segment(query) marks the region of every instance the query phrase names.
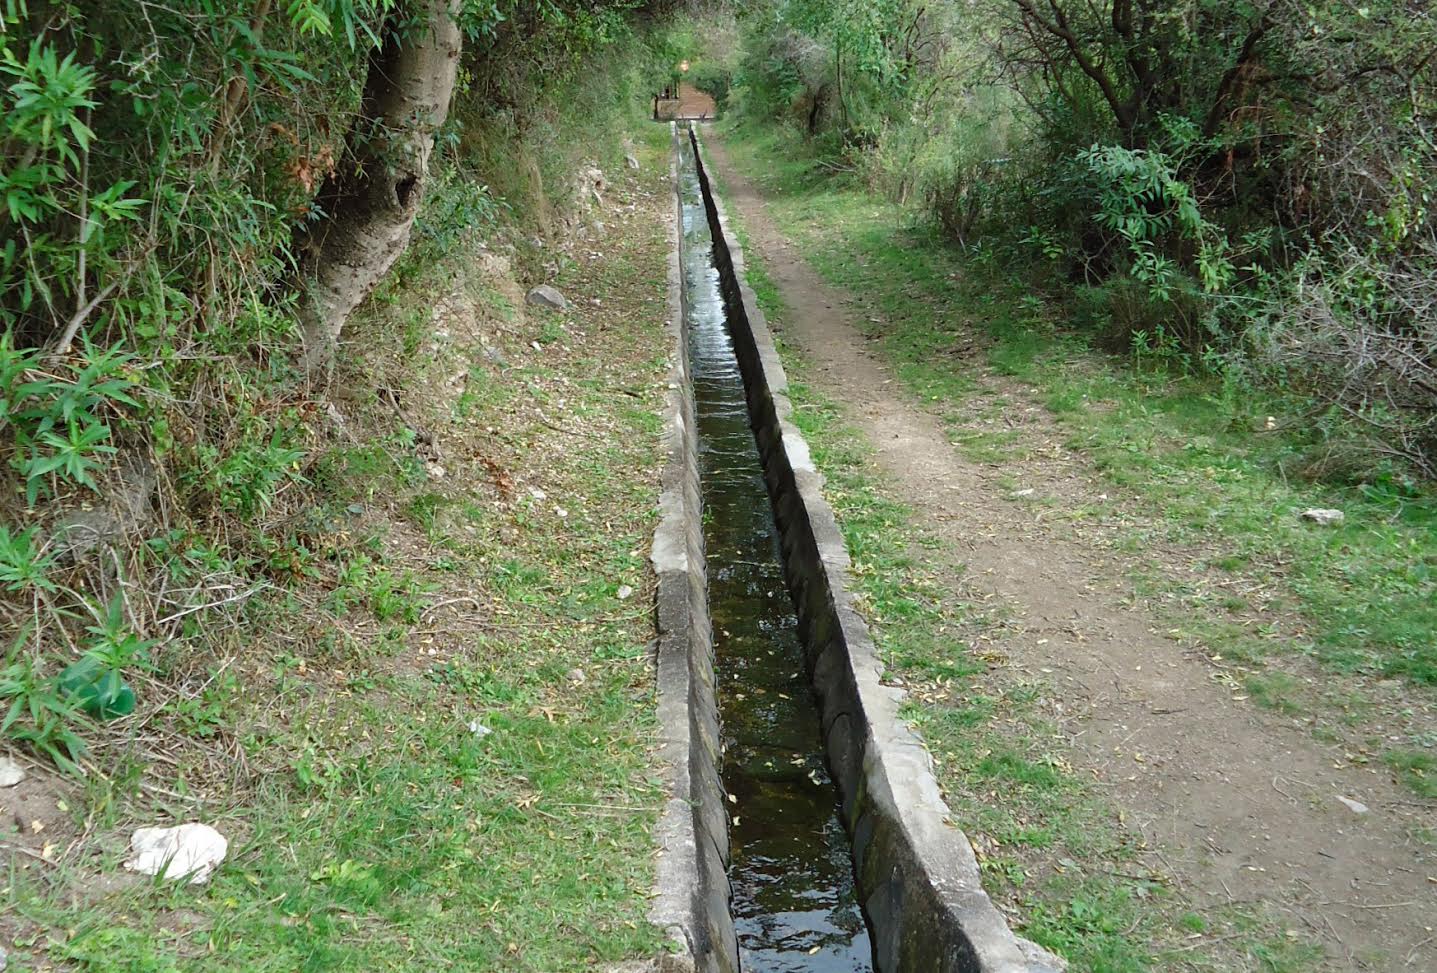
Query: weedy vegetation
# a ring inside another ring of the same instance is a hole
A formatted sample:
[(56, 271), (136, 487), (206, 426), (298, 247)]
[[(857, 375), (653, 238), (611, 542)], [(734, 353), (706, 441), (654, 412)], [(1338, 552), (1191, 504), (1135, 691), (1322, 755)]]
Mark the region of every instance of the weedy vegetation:
[[(621, 584), (643, 591), (656, 472), (665, 246), (660, 219), (667, 139), (640, 126), (649, 90), (687, 43), (670, 4), (301, 2), (76, 5), (22, 0), (0, 6), (0, 741), (29, 777), (4, 795), (1, 943), (12, 963), (91, 970), (400, 968), (454, 961), (481, 968), (580, 969), (653, 951), (657, 938), (643, 919), (656, 791), (650, 774), (647, 612), (614, 596)], [(413, 164), (373, 113), (383, 57), (426, 41), (433, 16), (458, 26), (464, 49), (448, 117), (410, 145), (428, 159), (412, 192), (413, 226), (368, 299), (351, 318), (332, 368), (309, 367), (302, 323), (316, 240), (343, 210), (344, 178)], [(205, 890), (139, 879), (120, 868), (133, 826), (210, 820), (231, 839), (230, 860)], [(524, 285), (545, 280), (583, 292), (585, 306), (551, 317), (522, 312)], [(607, 175), (602, 214), (586, 180), (590, 166)]]
[[(977, 353), (992, 374), (1021, 383), (1051, 414), (1069, 445), (1127, 497), (1138, 498), (1145, 525), (1122, 542), (1138, 553), (1155, 539), (1192, 552), (1196, 563), (1264, 593), (1252, 603), (1215, 606), (1203, 590), (1177, 580), (1160, 563), (1138, 571), (1135, 587), (1181, 605), (1171, 623), (1225, 661), (1251, 673), (1256, 700), (1313, 721), (1315, 735), (1346, 735), (1365, 721), (1350, 694), (1331, 683), (1316, 702), (1267, 666), (1275, 657), (1296, 654), (1336, 673), (1384, 683), (1387, 709), (1403, 709), (1405, 691), (1420, 710), (1437, 674), (1433, 648), (1437, 502), (1420, 465), (1398, 461), (1387, 448), (1365, 452), (1326, 422), (1309, 386), (1261, 380), (1251, 365), (1210, 343), (1194, 351), (1160, 318), (1114, 342), (1110, 307), (1069, 275), (1052, 272), (1062, 235), (1028, 224), (1008, 235), (997, 225), (962, 240), (911, 193), (884, 196), (880, 147), (845, 142), (735, 111), (729, 117), (729, 154), (767, 194), (769, 211), (826, 278), (859, 294), (866, 311), (859, 321), (912, 391), (947, 415), (955, 444), (977, 462), (999, 463), (1023, 447), (1015, 432), (960, 421), (990, 394), (964, 364)], [(1192, 193), (1149, 167), (1129, 165), (1110, 152), (1087, 148), (1078, 160), (1086, 172), (1118, 166), (1124, 179), (1155, 187), (1172, 212), (1102, 193), (1099, 223), (1175, 221), (1196, 248), (1214, 232), (1206, 211), (1191, 212)], [(1347, 519), (1338, 527), (1316, 529), (1297, 515), (1312, 507), (1342, 509)], [(1420, 731), (1407, 740), (1364, 742), (1379, 754), (1424, 753)], [(1355, 462), (1339, 475), (1323, 461), (1336, 450)], [(1190, 290), (1208, 302), (1217, 293), (1196, 280)], [(757, 86), (764, 76), (750, 63), (748, 79)], [(1172, 276), (1142, 286), (1178, 286)], [(1423, 789), (1425, 770), (1406, 777)]]

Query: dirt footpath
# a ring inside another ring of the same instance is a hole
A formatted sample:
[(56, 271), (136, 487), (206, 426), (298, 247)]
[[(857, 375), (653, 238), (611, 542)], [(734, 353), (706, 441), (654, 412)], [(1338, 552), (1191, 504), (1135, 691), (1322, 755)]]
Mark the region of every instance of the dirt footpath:
[[(1073, 765), (1102, 782), (1129, 827), (1140, 834), (1145, 864), (1171, 878), (1196, 909), (1252, 902), (1277, 910), (1293, 928), (1326, 946), (1331, 970), (1437, 971), (1437, 865), (1432, 848), (1409, 837), (1415, 826), (1432, 826), (1430, 804), (1417, 802), (1379, 770), (1336, 765), (1330, 752), (1280, 716), (1239, 701), (1214, 677), (1211, 665), (1164, 635), (1166, 625), (1126, 597), (1132, 586), (1119, 555), (1077, 533), (1061, 535), (1043, 522), (1040, 507), (1014, 500), (1011, 476), (1041, 496), (1096, 496), (1111, 489), (1065, 449), (1047, 416), (1029, 403), (1014, 408), (1013, 426), (1031, 441), (1019, 468), (973, 464), (956, 452), (939, 420), (906, 395), (892, 370), (870, 354), (849, 307), (853, 296), (827, 286), (773, 225), (756, 190), (731, 166), (721, 143), (707, 143), (729, 198), (783, 299), (782, 335), (813, 363), (808, 382), (841, 405), (848, 420), (868, 437), (891, 488), (966, 571), (968, 584), (1012, 611), (1012, 627), (1003, 647), (1014, 667), (1051, 673), (1064, 707), (1056, 716), (1068, 741)], [(1359, 816), (1336, 799), (1337, 794), (1362, 800), (1371, 810)]]

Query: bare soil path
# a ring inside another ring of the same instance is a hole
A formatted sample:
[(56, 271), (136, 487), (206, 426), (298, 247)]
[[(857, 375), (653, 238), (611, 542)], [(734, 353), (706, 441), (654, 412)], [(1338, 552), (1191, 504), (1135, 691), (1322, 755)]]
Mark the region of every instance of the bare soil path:
[[(1207, 661), (1166, 636), (1162, 621), (1133, 598), (1123, 557), (1080, 532), (1058, 532), (1044, 522), (1041, 508), (1014, 500), (1011, 475), (1040, 492), (1100, 494), (1110, 489), (1066, 452), (1038, 409), (1015, 402), (1013, 424), (1032, 443), (1019, 470), (969, 462), (954, 448), (940, 420), (905, 393), (890, 367), (870, 354), (849, 305), (854, 297), (826, 285), (773, 223), (757, 190), (731, 165), (719, 141), (707, 143), (728, 197), (785, 304), (781, 335), (813, 364), (808, 381), (843, 407), (848, 420), (868, 437), (891, 488), (966, 571), (966, 585), (1008, 606), (1013, 624), (1002, 648), (1014, 667), (1052, 673), (1063, 708), (1054, 715), (1068, 740), (1071, 761), (1104, 784), (1154, 868), (1169, 875), (1198, 912), (1242, 902), (1275, 910), (1294, 928), (1325, 945), (1328, 969), (1437, 971), (1437, 855), (1412, 832), (1433, 825), (1431, 803), (1415, 801), (1377, 768), (1351, 767), (1280, 715), (1234, 699)], [(1371, 810), (1358, 815), (1337, 800), (1337, 794), (1359, 799)]]

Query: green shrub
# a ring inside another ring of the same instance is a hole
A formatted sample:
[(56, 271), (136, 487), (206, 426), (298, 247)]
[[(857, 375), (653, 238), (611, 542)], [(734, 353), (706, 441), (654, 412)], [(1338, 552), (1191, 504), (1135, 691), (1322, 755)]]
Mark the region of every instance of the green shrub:
[[(0, 668), (0, 732), (75, 768), (85, 716), (117, 716), (136, 702), (123, 674), (139, 658), (85, 592), (122, 588), (132, 627), (174, 641), (214, 639), (212, 616), (243, 610), (264, 576), (294, 580), (318, 573), (304, 532), (352, 492), (403, 488), (423, 473), (403, 418), (364, 397), (377, 378), (402, 384), (414, 367), (401, 342), (370, 348), (341, 375), (370, 413), (356, 419), (361, 443), (329, 448), (335, 414), (294, 369), (301, 231), (330, 204), (320, 189), (345, 162), (345, 144), (362, 97), (370, 55), (395, 5), (389, 0), (311, 0), (282, 4), (71, 4), (18, 0), (0, 6), (0, 469), (0, 630), (30, 626)], [(623, 144), (613, 134), (639, 115), (660, 65), (656, 38), (669, 8), (659, 3), (490, 0), (464, 4), (465, 52), (456, 104), (429, 160), (434, 176), (396, 274), (427, 272), (478, 235), (526, 238), (568, 204), (578, 169), (597, 145), (601, 167), (622, 165)], [(408, 579), (372, 580), (372, 608), (385, 619), (412, 620), (420, 602)], [(58, 525), (81, 510), (105, 525), (92, 548), (57, 544)], [(410, 318), (409, 351), (420, 343), (428, 310)], [(58, 657), (83, 653), (67, 670)]]
[(1437, 61), (1430, 57), (1430, 17), (1408, 3), (1255, 6), (1222, 0), (1142, 17), (1124, 16), (1127, 7), (1056, 0), (1047, 4), (856, 4), (843, 0), (764, 0), (743, 9), (744, 41), (730, 107), (737, 115), (803, 127), (830, 168), (847, 168), (857, 154), (872, 186), (918, 209), (977, 257), (1025, 278), (1037, 263), (1051, 297), (1110, 345), (1183, 368), (1233, 368), (1284, 393), (1305, 395), (1310, 416), (1372, 465), (1395, 459), (1437, 477), (1437, 206), (1437, 128)]

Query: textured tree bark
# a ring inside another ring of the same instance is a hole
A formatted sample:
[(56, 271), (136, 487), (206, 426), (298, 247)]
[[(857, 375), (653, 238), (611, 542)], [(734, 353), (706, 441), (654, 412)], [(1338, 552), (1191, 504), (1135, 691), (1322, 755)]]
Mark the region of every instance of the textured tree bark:
[(318, 194), (324, 218), (309, 230), (302, 244), (301, 268), (306, 286), (300, 309), (303, 369), (311, 375), (329, 366), (346, 321), (405, 249), (424, 189), (436, 131), (446, 120), (463, 40), (457, 18), (462, 0), (409, 0), (392, 12), (385, 24), (382, 46), (371, 54), (359, 118), (349, 135), (343, 160)]

